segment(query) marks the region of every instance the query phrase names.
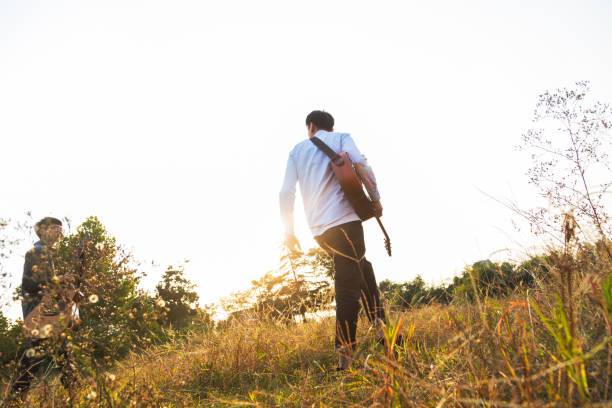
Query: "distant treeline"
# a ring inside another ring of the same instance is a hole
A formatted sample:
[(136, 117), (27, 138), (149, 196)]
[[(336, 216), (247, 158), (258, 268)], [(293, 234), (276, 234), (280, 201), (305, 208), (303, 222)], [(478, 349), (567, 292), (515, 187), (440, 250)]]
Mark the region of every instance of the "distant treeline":
[(448, 304), (454, 301), (466, 300), (471, 301), (476, 293), (480, 296), (500, 296), (507, 295), (519, 288), (532, 288), (538, 280), (546, 279), (553, 257), (549, 255), (533, 257), (517, 265), (507, 262), (498, 263), (487, 260), (479, 261), (465, 268), (460, 276), (455, 276), (451, 282), (437, 286), (428, 286), (420, 275), (408, 282), (400, 283), (384, 280), (379, 283), (380, 292), (389, 307), (399, 309), (406, 309), (427, 304), (436, 303)]
[[(277, 270), (266, 273), (260, 280), (252, 282), (252, 287), (246, 291), (234, 293), (223, 301), (222, 307), (228, 312), (228, 319), (250, 316), (278, 319), (288, 322), (295, 321), (296, 317), (331, 309), (333, 300), (333, 283), (334, 269), (331, 257), (319, 248), (313, 248), (304, 254), (292, 257), (290, 263), (288, 255), (282, 258), (282, 266)], [(549, 270), (555, 264), (557, 255), (554, 251), (544, 255), (534, 256), (518, 264), (485, 260), (479, 261), (465, 268), (460, 275), (454, 277), (450, 282), (436, 286), (428, 285), (420, 275), (411, 281), (400, 283), (384, 280), (378, 285), (387, 307), (403, 310), (433, 303), (447, 304), (457, 301), (473, 301), (476, 292), (480, 298), (487, 296), (494, 297), (506, 296), (516, 290), (536, 287), (550, 275)], [(594, 254), (594, 245), (584, 244), (581, 253)]]

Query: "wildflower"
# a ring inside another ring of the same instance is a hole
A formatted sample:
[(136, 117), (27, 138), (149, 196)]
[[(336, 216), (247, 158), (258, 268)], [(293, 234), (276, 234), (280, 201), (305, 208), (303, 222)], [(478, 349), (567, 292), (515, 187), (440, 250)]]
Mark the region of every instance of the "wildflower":
[(50, 324), (47, 324), (41, 328), (41, 333), (43, 337), (48, 337), (51, 333), (53, 329), (53, 326)]
[(35, 356), (36, 352), (34, 348), (30, 348), (28, 350), (27, 348), (25, 355), (27, 356), (25, 357), (31, 358)]
[(58, 284), (60, 281), (59, 277), (56, 275), (54, 275), (51, 279), (54, 283)]
[(160, 308), (164, 308), (166, 304), (166, 303), (163, 299), (159, 298), (160, 299), (157, 299), (156, 303)]
[(97, 303), (99, 299), (97, 295), (95, 294), (91, 294), (88, 298), (89, 302), (92, 303)]
[(87, 398), (91, 400), (92, 399), (96, 398), (97, 397), (97, 393), (93, 390), (92, 390), (87, 394)]
[(96, 249), (101, 252), (105, 249), (104, 243), (100, 242), (99, 244), (98, 242), (95, 246)]
[(117, 377), (113, 374), (108, 374), (107, 377), (109, 381), (114, 381), (116, 378)]

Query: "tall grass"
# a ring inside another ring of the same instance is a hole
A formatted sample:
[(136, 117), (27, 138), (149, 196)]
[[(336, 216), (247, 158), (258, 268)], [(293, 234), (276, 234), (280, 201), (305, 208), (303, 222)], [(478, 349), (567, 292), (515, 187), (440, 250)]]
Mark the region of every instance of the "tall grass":
[[(612, 268), (605, 249), (600, 246), (577, 246), (571, 251), (563, 249), (551, 252), (550, 276), (538, 281), (537, 290), (521, 288), (506, 297), (489, 297), (475, 286), (476, 301), (458, 300), (449, 305), (434, 304), (391, 315), (386, 329), (387, 341), (382, 345), (378, 343), (373, 329), (362, 323), (359, 329), (360, 337), (352, 369), (347, 373), (335, 372), (336, 356), (333, 351), (334, 320), (330, 316), (294, 324), (272, 319), (263, 312), (244, 315), (206, 333), (195, 333), (184, 339), (136, 353), (117, 363), (111, 372), (89, 372), (73, 405), (83, 407), (226, 407), (235, 406), (338, 407), (363, 406), (386, 407), (529, 407), (612, 406), (608, 399), (610, 394), (612, 325)], [(68, 407), (67, 396), (56, 380), (39, 383), (21, 406)], [(405, 340), (394, 352), (390, 347), (400, 332)]]

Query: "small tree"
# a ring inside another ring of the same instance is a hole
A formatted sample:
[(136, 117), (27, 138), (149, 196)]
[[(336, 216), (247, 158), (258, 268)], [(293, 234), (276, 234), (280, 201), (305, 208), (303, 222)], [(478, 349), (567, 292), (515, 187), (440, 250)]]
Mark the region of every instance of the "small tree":
[(286, 322), (293, 321), (296, 316), (301, 316), (303, 321), (306, 317), (306, 313), (319, 311), (331, 303), (331, 280), (334, 274), (332, 258), (319, 248), (312, 248), (305, 254), (301, 253), (297, 254), (286, 253), (282, 255), (279, 269), (268, 272), (258, 280), (254, 280), (250, 289), (246, 291), (233, 294), (231, 298), (223, 300), (223, 308), (232, 316), (236, 317), (249, 312), (255, 312), (260, 316), (264, 316)]
[(543, 127), (530, 129), (523, 135), (521, 148), (531, 153), (533, 163), (528, 172), (529, 180), (549, 202), (554, 211), (544, 207), (526, 213), (535, 232), (548, 232), (557, 233), (566, 213), (571, 212), (582, 229), (591, 225), (602, 239), (607, 241), (611, 232), (610, 218), (604, 207), (604, 200), (611, 185), (608, 155), (611, 140), (610, 131), (612, 124), (612, 110), (608, 104), (588, 101), (589, 82), (583, 81), (576, 83), (575, 89), (560, 89), (554, 92), (546, 92), (540, 95), (536, 107), (533, 121)]
[(12, 376), (15, 366), (24, 350), (25, 343), (25, 339), (22, 333), (20, 320), (12, 324), (9, 320), (1, 311), (0, 314), (0, 362), (2, 365), (0, 368), (0, 377), (5, 375), (8, 377)]
[[(83, 358), (93, 358), (99, 361), (105, 361), (119, 357), (125, 354), (131, 349), (140, 345), (146, 345), (161, 333), (156, 320), (154, 300), (137, 287), (143, 275), (132, 266), (131, 255), (120, 248), (96, 217), (90, 217), (79, 226), (74, 234), (67, 236), (57, 244), (56, 274), (73, 277), (60, 285), (71, 285), (83, 295), (80, 305), (80, 317), (82, 322), (79, 328), (72, 333), (73, 342)], [(59, 289), (52, 281), (50, 289)]]
[(161, 281), (156, 285), (157, 301), (157, 305), (164, 310), (162, 315), (159, 320), (167, 325), (171, 325), (174, 328), (181, 329), (189, 327), (197, 313), (199, 296), (195, 291), (195, 285), (184, 277), (184, 271), (183, 267), (175, 268), (169, 266), (162, 277)]
[[(612, 252), (608, 242), (612, 229), (610, 216), (606, 210), (605, 203), (610, 185), (610, 165), (608, 160), (611, 138), (612, 110), (608, 104), (588, 100), (589, 84), (585, 81), (576, 83), (575, 89), (561, 89), (540, 95), (534, 115), (534, 122), (539, 123), (544, 127), (530, 130), (523, 136), (522, 147), (532, 153), (533, 166), (528, 171), (530, 182), (539, 189), (540, 194), (548, 199), (550, 206), (526, 213), (535, 232), (549, 232), (554, 237), (561, 233), (560, 242), (563, 249), (551, 251), (551, 291), (559, 300), (559, 309), (552, 312), (551, 320), (561, 316), (566, 323), (568, 343), (562, 347), (573, 355), (582, 353), (581, 344), (585, 341), (579, 328), (578, 312), (588, 299), (584, 296), (580, 296), (579, 287), (589, 287), (581, 280), (600, 251), (607, 257), (608, 263), (599, 263), (594, 277), (611, 274)], [(573, 386), (577, 385), (584, 402), (587, 398), (588, 390), (584, 367), (582, 363), (569, 366), (562, 379), (563, 387), (566, 391), (564, 398), (572, 405)], [(612, 370), (612, 346), (608, 345), (607, 390)], [(582, 238), (592, 242), (591, 231), (597, 236), (594, 252), (580, 242)], [(569, 356), (559, 349), (559, 358)], [(595, 287), (594, 279), (589, 278), (589, 282)]]

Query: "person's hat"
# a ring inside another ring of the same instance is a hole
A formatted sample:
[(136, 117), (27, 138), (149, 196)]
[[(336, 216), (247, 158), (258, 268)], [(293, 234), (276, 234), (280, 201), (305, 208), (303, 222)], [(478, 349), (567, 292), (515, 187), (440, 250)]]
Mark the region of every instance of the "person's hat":
[(40, 234), (42, 229), (48, 227), (52, 225), (56, 225), (63, 226), (62, 222), (58, 219), (53, 217), (45, 217), (36, 223), (34, 227), (36, 233), (39, 238), (42, 238)]

